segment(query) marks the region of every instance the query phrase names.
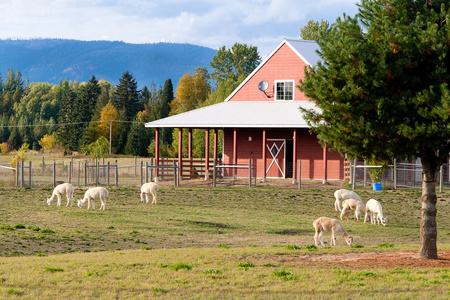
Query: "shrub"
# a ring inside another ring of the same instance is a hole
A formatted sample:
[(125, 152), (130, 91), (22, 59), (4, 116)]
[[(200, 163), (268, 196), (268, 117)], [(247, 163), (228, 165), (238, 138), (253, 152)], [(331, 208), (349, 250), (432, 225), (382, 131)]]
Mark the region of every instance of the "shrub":
[(317, 250), (318, 248), (316, 245), (312, 244), (308, 245), (305, 245), (303, 248), (307, 250)]
[(61, 268), (54, 268), (48, 267), (44, 269), (46, 270), (44, 271), (53, 273), (57, 272), (61, 272), (65, 271)]
[(302, 247), (295, 245), (288, 245), (287, 244), (286, 249), (293, 250), (297, 250), (302, 249)]
[(13, 289), (7, 289), (6, 291), (8, 294), (21, 295), (23, 294), (23, 291), (21, 291)]
[(25, 225), (21, 224), (17, 224), (13, 226), (15, 229), (24, 229), (27, 227)]
[(33, 231), (40, 231), (41, 230), (38, 226), (32, 225), (28, 226), (27, 229), (29, 229)]
[(201, 272), (204, 274), (219, 274), (223, 272), (219, 270), (210, 269), (208, 269)]
[(178, 271), (178, 270), (183, 269), (189, 270), (192, 269), (192, 266), (189, 265), (181, 262), (178, 263), (170, 266), (170, 269)]
[(0, 225), (0, 229), (5, 230), (14, 230), (14, 228), (12, 226), (8, 225)]
[(56, 135), (55, 133), (51, 135), (45, 134), (38, 143), (42, 148), (42, 150), (46, 152), (50, 152), (59, 150), (59, 148), (57, 144), (57, 140)]
[(237, 265), (237, 266), (246, 270), (248, 270), (248, 268), (253, 267), (255, 267), (254, 263), (253, 263), (249, 261), (245, 262), (242, 262)]
[(281, 269), (282, 270), (275, 270), (273, 273), (273, 275), (279, 277), (284, 280), (294, 280), (298, 278), (290, 271), (285, 270)]
[(379, 244), (378, 247), (383, 248), (383, 247), (386, 248), (390, 248), (394, 247), (394, 244), (392, 243), (387, 242), (385, 243)]
[(7, 141), (5, 142), (0, 144), (0, 152), (3, 153), (7, 153), (12, 151), (13, 150), (14, 150), (13, 144), (9, 141)]

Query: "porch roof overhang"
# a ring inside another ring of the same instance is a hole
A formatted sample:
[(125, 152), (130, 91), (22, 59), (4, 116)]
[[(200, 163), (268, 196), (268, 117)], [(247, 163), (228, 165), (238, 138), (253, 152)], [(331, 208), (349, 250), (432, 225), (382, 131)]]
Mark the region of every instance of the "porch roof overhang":
[(146, 123), (144, 127), (155, 128), (309, 128), (300, 107), (307, 109), (312, 109), (316, 108), (315, 104), (310, 101), (268, 101), (264, 102), (252, 101), (225, 101), (213, 105), (197, 109), (176, 115)]

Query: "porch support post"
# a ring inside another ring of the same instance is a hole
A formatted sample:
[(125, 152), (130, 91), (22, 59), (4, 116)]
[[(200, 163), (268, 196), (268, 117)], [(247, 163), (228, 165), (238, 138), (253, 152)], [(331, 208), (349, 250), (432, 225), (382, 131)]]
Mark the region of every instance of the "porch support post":
[[(155, 131), (155, 166), (159, 166), (159, 155), (160, 157), (159, 148), (160, 150), (159, 139), (160, 132), (159, 128), (156, 128)], [(155, 181), (156, 183), (159, 179), (159, 169), (157, 168), (155, 168)]]
[(218, 129), (214, 129), (214, 151), (213, 155), (214, 161), (216, 161), (217, 163), (218, 147)]
[(188, 135), (188, 160), (192, 160), (192, 128), (189, 128)]
[(178, 155), (179, 173), (179, 178), (181, 181), (182, 177), (183, 171), (182, 165), (182, 161), (183, 149), (182, 144), (183, 128), (179, 128), (178, 141)]
[(205, 131), (205, 180), (209, 180), (209, 129), (208, 127)]
[(324, 175), (323, 184), (327, 183), (327, 159), (328, 149), (325, 142), (324, 141), (323, 154), (323, 171)]
[(266, 167), (267, 169), (266, 162), (266, 129), (264, 128), (263, 127), (262, 145), (262, 154), (263, 170), (263, 174), (262, 181), (265, 182), (266, 182)]
[[(235, 127), (233, 130), (233, 164), (236, 165), (237, 165), (237, 130)], [(234, 176), (235, 181), (237, 179), (237, 175), (236, 170), (237, 169), (233, 168)]]
[[(296, 184), (297, 174), (297, 129), (294, 129), (293, 132), (293, 184)], [(301, 180), (301, 178), (298, 178), (298, 180)]]

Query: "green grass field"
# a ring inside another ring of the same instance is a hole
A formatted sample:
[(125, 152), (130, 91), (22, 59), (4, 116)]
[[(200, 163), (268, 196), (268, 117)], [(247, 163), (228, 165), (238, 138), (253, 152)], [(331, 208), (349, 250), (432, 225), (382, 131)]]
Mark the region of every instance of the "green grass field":
[[(356, 247), (346, 246), (342, 237), (338, 236), (336, 247), (313, 247), (313, 219), (322, 216), (338, 218), (340, 213), (334, 210), (333, 188), (303, 190), (259, 187), (254, 189), (236, 187), (218, 188), (181, 188), (161, 187), (158, 196), (158, 206), (140, 203), (139, 188), (111, 188), (105, 211), (66, 207), (65, 197), (60, 208), (56, 206), (56, 201), (49, 207), (46, 202), (52, 190), (48, 188), (12, 188), (2, 187), (0, 193), (0, 298), (45, 299), (87, 298), (114, 299), (146, 299), (150, 298), (217, 299), (229, 298), (262, 299), (292, 299), (298, 298), (337, 299), (386, 297), (390, 299), (445, 299), (450, 297), (450, 269), (428, 269), (403, 267), (395, 265), (388, 269), (375, 266), (362, 270), (350, 263), (344, 268), (327, 263), (311, 266), (300, 263), (298, 258), (331, 254), (417, 250), (419, 241), (420, 211), (420, 190), (414, 189), (373, 191), (368, 189), (356, 190), (364, 202), (373, 197), (381, 202), (389, 224), (385, 227), (365, 223), (351, 219), (342, 221), (347, 231), (355, 237)], [(437, 220), (439, 249), (450, 249), (450, 192), (438, 193), (438, 216)], [(83, 197), (84, 189), (76, 188), (75, 199)], [(329, 244), (329, 232), (324, 239)]]

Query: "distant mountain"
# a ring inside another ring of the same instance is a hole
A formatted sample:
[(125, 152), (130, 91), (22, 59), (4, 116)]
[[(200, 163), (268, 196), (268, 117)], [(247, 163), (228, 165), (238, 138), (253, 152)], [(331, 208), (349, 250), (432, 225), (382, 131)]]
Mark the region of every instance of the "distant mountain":
[(114, 41), (86, 41), (59, 39), (47, 39), (9, 40), (0, 40), (0, 72), (4, 83), (8, 69), (12, 68), (15, 73), (19, 69), (24, 81), (27, 76), (30, 82), (46, 82), (56, 84), (62, 79), (87, 82), (94, 74), (97, 80), (103, 79), (117, 85), (123, 73), (128, 70), (136, 80), (141, 89), (145, 84), (149, 87), (153, 80), (157, 86), (163, 86), (166, 79), (171, 79), (174, 86), (176, 86), (180, 77), (187, 72), (193, 74), (198, 66), (203, 66), (211, 70), (209, 63), (218, 50), (205, 47), (188, 44), (160, 43), (150, 44), (131, 44)]

